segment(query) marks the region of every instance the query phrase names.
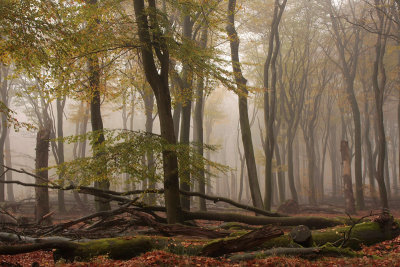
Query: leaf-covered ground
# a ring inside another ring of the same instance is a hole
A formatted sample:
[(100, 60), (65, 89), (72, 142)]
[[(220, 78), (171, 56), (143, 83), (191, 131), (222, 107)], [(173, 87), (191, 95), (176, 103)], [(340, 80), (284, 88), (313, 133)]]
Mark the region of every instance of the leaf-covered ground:
[(127, 261), (119, 261), (111, 260), (106, 257), (100, 257), (94, 258), (90, 263), (76, 262), (72, 264), (60, 263), (55, 264), (52, 258), (52, 252), (37, 252), (22, 254), (15, 256), (0, 256), (1, 267), (5, 263), (19, 264), (22, 266), (31, 266), (35, 261), (42, 266), (102, 266), (106, 267), (113, 266), (400, 266), (400, 237), (393, 240), (383, 242), (370, 247), (364, 247), (362, 251), (366, 256), (359, 258), (335, 258), (327, 257), (314, 260), (308, 260), (295, 257), (270, 257), (266, 259), (262, 259), (236, 263), (231, 262), (225, 259), (216, 259), (204, 257), (186, 256), (182, 256), (162, 251), (152, 251)]

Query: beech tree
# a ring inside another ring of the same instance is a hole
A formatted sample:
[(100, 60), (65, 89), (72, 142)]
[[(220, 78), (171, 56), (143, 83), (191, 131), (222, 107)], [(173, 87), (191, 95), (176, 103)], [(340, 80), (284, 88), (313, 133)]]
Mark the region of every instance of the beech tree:
[[(171, 99), (169, 87), (169, 53), (165, 38), (162, 33), (156, 14), (157, 10), (155, 0), (148, 0), (149, 5), (147, 11), (143, 0), (134, 0), (134, 5), (135, 15), (138, 27), (138, 33), (141, 44), (140, 48), (143, 62), (143, 68), (148, 82), (152, 88), (156, 99), (160, 120), (161, 135), (169, 144), (176, 145), (176, 140), (175, 136), (171, 110)], [(177, 157), (175, 152), (165, 147), (163, 152), (164, 180), (165, 199), (168, 223), (173, 223), (181, 221), (179, 190), (178, 164)], [(157, 57), (160, 68), (160, 73), (157, 69), (155, 61)], [(150, 26), (151, 22), (152, 30), (150, 33)]]

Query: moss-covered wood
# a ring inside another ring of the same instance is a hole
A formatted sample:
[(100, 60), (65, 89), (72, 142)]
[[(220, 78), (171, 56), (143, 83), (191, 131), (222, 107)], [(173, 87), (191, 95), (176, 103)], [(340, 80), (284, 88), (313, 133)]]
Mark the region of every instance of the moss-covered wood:
[[(353, 228), (349, 239), (345, 246), (356, 250), (360, 249), (362, 244), (366, 245), (370, 245), (374, 244), (397, 237), (400, 233), (399, 228), (394, 229), (388, 234), (384, 232), (379, 223), (373, 222), (366, 222), (355, 225)], [(323, 246), (324, 244), (331, 243), (336, 245), (340, 245), (343, 239), (345, 233), (349, 232), (350, 226), (339, 226), (337, 227), (331, 228), (324, 230), (312, 231), (312, 239), (315, 246)], [(277, 247), (294, 247), (297, 245), (291, 239), (287, 233), (283, 236), (272, 239), (264, 243), (262, 247), (266, 249)]]
[(289, 248), (283, 247), (274, 248), (263, 251), (258, 251), (250, 253), (235, 254), (229, 257), (232, 262), (245, 261), (264, 258), (271, 256), (298, 256), (303, 257), (316, 256), (314, 257), (321, 256), (344, 257), (360, 257), (365, 255), (354, 252), (354, 251), (349, 248), (338, 248), (331, 245), (321, 247), (299, 248)]
[(337, 219), (331, 219), (319, 217), (277, 217), (255, 216), (249, 216), (235, 213), (231, 213), (211, 212), (210, 211), (204, 212), (199, 211), (195, 212), (182, 211), (185, 220), (192, 220), (196, 219), (207, 220), (221, 221), (228, 222), (238, 222), (253, 225), (266, 225), (270, 224), (282, 226), (290, 226), (305, 225), (312, 229), (319, 229), (336, 226), (342, 224), (343, 222)]
[(123, 238), (117, 238), (101, 239), (83, 243), (73, 243), (74, 245), (69, 248), (58, 248), (53, 253), (55, 261), (62, 259), (67, 261), (82, 260), (89, 260), (93, 257), (100, 255), (107, 255), (113, 259), (129, 259), (155, 248), (155, 241), (150, 237), (140, 236), (142, 237), (134, 237), (129, 239)]

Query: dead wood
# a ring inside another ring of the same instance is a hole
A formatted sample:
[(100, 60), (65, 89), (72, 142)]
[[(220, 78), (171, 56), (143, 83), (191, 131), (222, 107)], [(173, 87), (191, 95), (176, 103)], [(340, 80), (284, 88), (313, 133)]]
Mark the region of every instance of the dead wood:
[(148, 226), (153, 228), (165, 236), (174, 236), (178, 235), (191, 236), (211, 238), (220, 238), (225, 237), (230, 234), (230, 232), (224, 231), (218, 231), (210, 230), (205, 228), (188, 226), (184, 225), (176, 224), (171, 225), (159, 223), (153, 219), (148, 215), (142, 212), (136, 211), (132, 209), (129, 212), (133, 215), (143, 220)]
[(230, 213), (204, 212), (199, 211), (195, 212), (182, 211), (184, 215), (185, 220), (192, 220), (197, 219), (218, 221), (233, 222), (237, 222), (244, 223), (252, 225), (263, 225), (272, 224), (286, 226), (290, 226), (305, 225), (311, 228), (315, 229), (319, 229), (323, 228), (330, 227), (342, 224), (339, 220), (319, 217), (277, 217), (255, 216), (250, 216), (239, 214), (234, 213)]
[(312, 237), (310, 229), (306, 226), (302, 225), (299, 225), (291, 230), (289, 234), (289, 235), (294, 242), (304, 247), (311, 247), (312, 243)]
[(233, 255), (229, 258), (232, 262), (245, 261), (264, 258), (271, 256), (294, 256), (307, 257), (307, 258), (320, 256), (341, 257), (359, 257), (364, 255), (355, 252), (350, 249), (337, 248), (335, 247), (326, 246), (322, 247), (298, 248), (291, 248), (283, 247), (275, 248), (263, 251), (259, 251), (250, 253), (238, 254)]
[[(126, 203), (132, 200), (124, 196), (147, 193), (155, 193), (160, 194), (164, 193), (164, 189), (159, 189), (137, 190), (126, 192), (118, 192), (110, 190), (103, 190), (95, 188), (90, 187), (70, 185), (66, 187), (62, 187), (56, 184), (47, 181), (39, 185), (37, 184), (26, 183), (19, 181), (0, 181), (0, 183), (6, 183), (17, 184), (25, 186), (37, 187), (54, 189), (61, 190), (77, 190), (79, 193), (90, 194), (95, 196), (104, 198), (108, 200), (112, 200), (123, 203)], [(251, 206), (246, 205), (239, 203), (227, 198), (216, 196), (212, 196), (204, 194), (197, 192), (192, 192), (180, 190), (180, 194), (188, 196), (197, 196), (211, 201), (218, 202), (224, 202), (241, 209), (254, 212), (261, 215), (273, 217), (287, 217), (287, 215), (276, 213), (270, 212)], [(36, 175), (28, 172), (24, 170), (20, 170), (9, 167), (3, 165), (6, 169), (29, 175), (38, 179), (41, 178)]]
[(215, 257), (230, 253), (242, 251), (246, 251), (257, 247), (261, 245), (266, 241), (273, 238), (283, 235), (283, 231), (270, 225), (250, 232), (237, 238), (229, 239), (223, 239), (209, 244), (205, 246), (202, 250), (201, 255)]

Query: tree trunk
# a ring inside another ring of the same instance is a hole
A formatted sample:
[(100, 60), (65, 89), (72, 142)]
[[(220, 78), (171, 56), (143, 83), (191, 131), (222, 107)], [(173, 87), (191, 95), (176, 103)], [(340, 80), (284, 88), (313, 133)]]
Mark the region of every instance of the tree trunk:
[[(355, 164), (356, 201), (357, 208), (361, 210), (365, 208), (362, 179), (362, 157), (361, 142), (362, 138), (361, 131), (361, 127), (360, 112), (356, 97), (354, 90), (354, 82), (356, 74), (361, 44), (360, 31), (361, 29), (356, 25), (352, 25), (351, 31), (348, 32), (354, 36), (354, 42), (345, 42), (348, 37), (340, 25), (339, 18), (334, 13), (334, 8), (330, 0), (330, 16), (334, 33), (336, 38), (336, 45), (340, 62), (342, 73), (345, 83), (345, 87), (347, 95), (347, 100), (351, 107), (353, 117), (354, 131)], [(352, 48), (347, 46), (352, 43)], [(351, 52), (349, 54), (345, 51)], [(343, 135), (341, 139), (344, 139)]]
[(311, 140), (306, 142), (306, 148), (307, 158), (308, 168), (307, 166), (308, 171), (309, 191), (308, 195), (309, 199), (309, 203), (312, 205), (316, 205), (317, 203), (316, 196), (315, 175), (315, 156), (314, 145), (312, 141)]
[[(145, 131), (148, 133), (153, 133), (153, 118), (154, 100), (154, 96), (153, 92), (144, 91), (143, 96), (144, 101), (145, 105), (145, 115), (146, 119), (145, 126)], [(154, 159), (154, 155), (153, 151), (148, 151), (146, 156), (147, 160), (147, 168), (150, 175), (148, 179), (147, 188), (145, 189), (154, 189), (156, 184), (155, 175), (154, 177), (155, 168), (154, 163), (155, 163)], [(149, 194), (147, 198), (148, 202), (149, 205), (153, 205), (156, 201), (155, 195), (153, 194)]]
[[(101, 72), (100, 68), (99, 59), (95, 53), (88, 58), (89, 82), (90, 94), (91, 98), (90, 103), (91, 119), (92, 131), (98, 135), (92, 146), (93, 154), (95, 156), (99, 154), (98, 148), (105, 140), (103, 130), (103, 124), (101, 112), (101, 103), (100, 80)], [(108, 200), (97, 197), (95, 197), (95, 203), (96, 211), (104, 211), (112, 209)], [(110, 185), (108, 180), (105, 179), (101, 181), (95, 181), (94, 184), (96, 188), (105, 190), (109, 189)], [(89, 7), (95, 10), (97, 9), (98, 1), (96, 0), (88, 0)], [(92, 21), (89, 23), (89, 27), (93, 28), (97, 27), (97, 21)]]
[[(192, 87), (192, 80), (193, 76), (190, 69), (190, 65), (188, 63), (184, 63), (182, 67), (182, 79), (184, 88), (180, 88), (184, 97), (182, 104), (182, 116), (180, 136), (180, 142), (181, 144), (189, 146), (191, 117), (192, 99), (193, 90)], [(183, 17), (183, 34), (184, 42), (191, 42), (192, 35), (193, 23), (189, 14), (186, 14)], [(190, 180), (191, 176), (190, 169), (184, 166), (184, 169), (181, 173), (180, 182), (180, 190), (190, 191)], [(185, 196), (181, 196), (181, 207), (186, 210), (190, 210), (190, 198)], [(189, 152), (187, 151), (184, 156), (185, 160), (189, 160)], [(184, 12), (188, 13), (188, 9)], [(183, 164), (189, 165), (187, 162)]]
[[(154, 43), (150, 36), (150, 28), (145, 10), (144, 0), (133, 0), (136, 20), (138, 27), (138, 33), (141, 44), (141, 51), (143, 66), (147, 80), (153, 90), (156, 100), (158, 109), (161, 133), (161, 137), (170, 145), (176, 145), (176, 140), (174, 130), (174, 124), (171, 112), (171, 101), (168, 78), (169, 58), (169, 51), (161, 34), (161, 30), (155, 17), (149, 14), (150, 18), (157, 25), (152, 25), (152, 31), (154, 34), (154, 27), (159, 29), (154, 36), (159, 42)], [(177, 156), (174, 151), (164, 147), (162, 154), (163, 159), (165, 199), (167, 214), (167, 221), (171, 224), (181, 221), (181, 210), (179, 194), (179, 188), (178, 165)], [(159, 61), (160, 69), (160, 75), (156, 65), (153, 50), (155, 50)], [(156, 10), (155, 1), (150, 1), (149, 5)]]
[(279, 229), (272, 226), (266, 226), (252, 231), (239, 237), (231, 239), (225, 239), (215, 242), (210, 243), (204, 246), (201, 252), (201, 256), (216, 257), (221, 256), (225, 254), (228, 254), (236, 252), (245, 251), (253, 249), (261, 245), (266, 241), (279, 236), (283, 235), (283, 231)]
[(286, 200), (285, 191), (285, 176), (284, 171), (282, 168), (282, 161), (280, 153), (279, 144), (277, 143), (275, 143), (275, 154), (277, 165), (277, 173), (279, 196), (279, 202), (282, 203)]
[(332, 126), (330, 129), (331, 132), (329, 138), (330, 139), (329, 144), (329, 155), (331, 163), (331, 172), (332, 178), (331, 176), (332, 190), (332, 197), (335, 198), (337, 197), (337, 190), (338, 186), (337, 181), (338, 181), (337, 176), (337, 169), (339, 166), (337, 163), (337, 152), (336, 154), (337, 148), (336, 127)]
[(253, 205), (258, 208), (263, 208), (262, 198), (259, 184), (258, 182), (256, 166), (250, 124), (248, 114), (248, 104), (247, 99), (248, 95), (248, 91), (246, 87), (247, 81), (242, 74), (239, 57), (239, 39), (235, 27), (235, 14), (236, 0), (229, 0), (228, 7), (228, 23), (226, 28), (230, 42), (232, 66), (237, 90), (238, 90), (239, 106), (239, 119), (243, 145), (248, 175), (250, 189)]
[(378, 157), (376, 178), (378, 183), (380, 194), (381, 203), (383, 208), (387, 209), (389, 208), (388, 199), (388, 194), (385, 183), (385, 170), (386, 142), (383, 111), (384, 97), (384, 92), (386, 84), (386, 74), (383, 60), (385, 52), (387, 36), (382, 33), (387, 30), (383, 28), (385, 24), (382, 12), (378, 6), (376, 6), (376, 11), (379, 19), (377, 40), (375, 48), (376, 52), (375, 62), (374, 62), (372, 79), (375, 98), (376, 110), (376, 121), (377, 137)]
[(290, 226), (305, 225), (311, 228), (316, 229), (320, 229), (333, 226), (342, 224), (343, 222), (335, 219), (331, 219), (318, 217), (276, 217), (254, 216), (250, 216), (234, 213), (210, 212), (211, 211), (203, 212), (188, 212), (184, 211), (184, 216), (186, 220), (208, 220), (230, 222), (238, 222), (253, 225), (262, 225), (273, 224), (283, 226)]
[[(264, 148), (266, 161), (265, 168), (265, 186), (264, 207), (267, 211), (271, 209), (272, 201), (272, 160), (274, 152), (275, 143), (274, 126), (276, 111), (276, 85), (277, 79), (276, 60), (280, 49), (279, 30), (279, 24), (287, 2), (287, 0), (283, 0), (281, 4), (279, 0), (275, 0), (273, 18), (270, 28), (271, 28), (269, 40), (267, 57), (264, 66), (264, 110), (264, 121), (266, 130), (265, 149)], [(271, 70), (271, 82), (269, 79), (269, 73)]]
[(290, 130), (287, 135), (288, 153), (288, 178), (291, 195), (291, 198), (297, 202), (298, 202), (298, 197), (294, 179), (294, 170), (293, 151), (293, 144), (294, 138), (291, 133)]
[[(40, 128), (37, 134), (36, 155), (36, 162), (35, 166), (36, 170), (36, 175), (41, 178), (36, 178), (35, 181), (36, 184), (48, 184), (48, 169), (49, 146), (50, 130), (50, 126), (45, 128)], [(48, 188), (44, 187), (35, 187), (35, 196), (36, 200), (35, 211), (35, 219), (37, 223), (42, 223), (51, 224), (51, 221), (50, 217), (45, 218), (43, 217), (50, 212)]]
[[(0, 130), (0, 172), (4, 174), (4, 155), (5, 143), (8, 130), (7, 125), (7, 117), (6, 112), (1, 112), (0, 119), (1, 119)], [(7, 77), (9, 74), (9, 67), (2, 64), (0, 64), (0, 85), (1, 93), (0, 91), (1, 98), (1, 102), (8, 107), (8, 82)], [(5, 202), (5, 188), (4, 183), (0, 183), (0, 202)], [(2, 175), (0, 178), (0, 181), (4, 181), (6, 176)]]
[[(63, 99), (62, 100), (59, 96), (56, 101), (57, 113), (57, 137), (58, 139), (57, 144), (58, 164), (60, 165), (64, 163), (64, 143), (62, 139), (64, 137), (63, 132), (63, 115), (65, 103), (65, 95)], [(58, 190), (58, 211), (61, 213), (66, 212), (65, 202), (64, 195), (64, 191), (62, 190)], [(59, 179), (63, 185), (64, 183), (63, 171), (60, 172)]]
[(341, 142), (341, 153), (343, 168), (342, 174), (344, 186), (345, 202), (346, 212), (350, 214), (355, 214), (355, 206), (353, 193), (351, 175), (350, 150), (349, 152), (348, 142), (343, 140)]
[[(10, 138), (9, 134), (10, 130), (8, 128), (7, 138), (6, 136), (5, 145), (5, 149), (4, 153), (5, 157), (5, 166), (12, 167), (11, 149), (10, 142)], [(7, 200), (11, 202), (14, 202), (15, 200), (13, 188), (13, 185), (11, 184), (7, 184)], [(13, 172), (7, 172), (6, 175), (6, 181), (11, 181), (13, 180), (12, 173)]]
[[(200, 157), (204, 157), (204, 151), (203, 147), (204, 143), (203, 132), (203, 121), (204, 89), (204, 76), (203, 78), (204, 73), (200, 73), (198, 79), (196, 94), (196, 103), (194, 113), (194, 128), (193, 132), (194, 138), (194, 142), (198, 144), (197, 151)], [(206, 192), (206, 181), (204, 169), (204, 163), (201, 168), (197, 173), (199, 192), (205, 194)], [(204, 50), (207, 46), (208, 31), (207, 27), (204, 27), (201, 37), (200, 45)], [(204, 199), (200, 198), (199, 201), (199, 209), (202, 211), (206, 211), (206, 203)]]

